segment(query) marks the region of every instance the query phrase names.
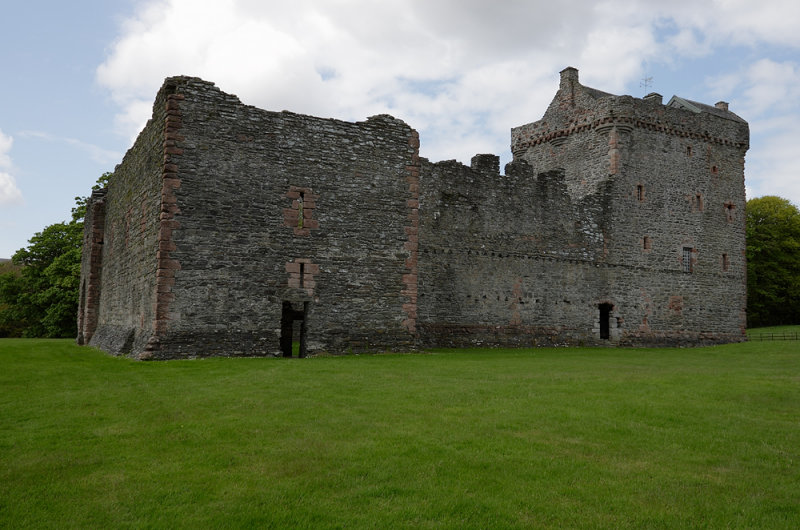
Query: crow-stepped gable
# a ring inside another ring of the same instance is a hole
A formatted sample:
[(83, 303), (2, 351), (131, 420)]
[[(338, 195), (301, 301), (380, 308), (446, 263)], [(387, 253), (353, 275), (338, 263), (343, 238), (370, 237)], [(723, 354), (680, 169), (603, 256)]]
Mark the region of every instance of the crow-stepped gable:
[(501, 175), (497, 155), (476, 155), (468, 167), (454, 161), (434, 163), (419, 157), (418, 133), (402, 121), (384, 114), (356, 123), (257, 109), (197, 78), (169, 77), (156, 96), (152, 117), (103, 190), (92, 193), (86, 218), (80, 293), (78, 342), (143, 360), (220, 355), (292, 355), (293, 343), (301, 355), (476, 345), (700, 345), (744, 340), (745, 292), (744, 156), (749, 142), (748, 125), (722, 102), (710, 106), (675, 96), (665, 106), (657, 93), (640, 98), (609, 94), (580, 84), (576, 68), (562, 70), (559, 89), (541, 120), (511, 130), (512, 161)]

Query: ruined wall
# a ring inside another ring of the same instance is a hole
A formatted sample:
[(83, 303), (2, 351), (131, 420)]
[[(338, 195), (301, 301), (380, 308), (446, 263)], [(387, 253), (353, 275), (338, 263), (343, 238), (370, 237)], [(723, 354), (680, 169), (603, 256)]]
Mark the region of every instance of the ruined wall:
[(167, 295), (160, 303), (157, 340), (151, 343), (145, 356), (156, 358), (203, 355), (248, 355), (279, 354), (286, 302), (294, 316), (304, 315), (303, 337), (307, 353), (411, 348), (414, 344), (416, 262), (417, 133), (395, 118), (380, 116), (356, 124), (283, 112), (270, 112), (241, 104), (238, 99), (197, 78), (173, 78), (180, 128), (170, 159), (178, 182), (173, 191), (174, 219), (160, 247), (169, 252)]
[(481, 155), (473, 159), (472, 168), (453, 162), (423, 165), (421, 204), (420, 267), (420, 341), (423, 346), (460, 345), (539, 345), (591, 343), (597, 302), (607, 277), (607, 271), (596, 264), (603, 251), (603, 228), (605, 223), (604, 190), (574, 201), (568, 192), (563, 171), (536, 174), (524, 160), (508, 164), (504, 176), (485, 161), (496, 157)]
[(153, 117), (139, 135), (134, 145), (116, 168), (108, 184), (102, 201), (104, 222), (94, 228), (95, 207), (98, 203), (94, 193), (87, 217), (87, 230), (93, 231), (85, 237), (95, 239), (94, 252), (99, 252), (99, 259), (95, 256), (95, 271), (87, 261), (87, 247), (85, 242), (81, 286), (86, 288), (87, 300), (96, 292), (99, 297), (96, 307), (96, 327), (89, 343), (112, 353), (129, 354), (143, 350), (153, 333), (154, 307), (156, 284), (159, 218), (161, 211), (161, 195), (165, 135), (164, 125), (167, 115), (167, 96), (162, 90), (155, 99)]

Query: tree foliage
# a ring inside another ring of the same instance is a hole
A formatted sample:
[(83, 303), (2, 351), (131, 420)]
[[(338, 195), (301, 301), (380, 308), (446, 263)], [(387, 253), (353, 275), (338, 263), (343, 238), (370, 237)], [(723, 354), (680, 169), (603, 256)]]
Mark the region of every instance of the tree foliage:
[(747, 202), (747, 218), (748, 304), (748, 327), (756, 327), (800, 323), (800, 211), (788, 200), (773, 195), (752, 199)]
[[(75, 197), (75, 206), (72, 210), (72, 220), (48, 226), (30, 238), (28, 246), (17, 251), (12, 258), (12, 263), (0, 267), (0, 336), (47, 337), (74, 337), (77, 332), (77, 317), (81, 254), (83, 231), (83, 222), (89, 197)], [(111, 173), (104, 173), (92, 188), (99, 189), (107, 183)]]
[(12, 272), (0, 275), (0, 326), (9, 336), (42, 337), (69, 337), (75, 335), (83, 226), (81, 222), (72, 221), (48, 226), (30, 239), (28, 247), (21, 249), (14, 254), (12, 261), (18, 268)]

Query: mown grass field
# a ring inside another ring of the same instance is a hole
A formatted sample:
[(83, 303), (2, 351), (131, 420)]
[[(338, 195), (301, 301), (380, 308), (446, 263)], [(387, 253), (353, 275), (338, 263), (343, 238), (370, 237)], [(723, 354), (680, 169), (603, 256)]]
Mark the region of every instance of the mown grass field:
[(800, 343), (794, 342), (752, 343), (693, 349), (562, 349), (438, 351), (424, 354), (275, 359), (215, 359), (143, 363), (113, 357), (61, 340), (0, 340), (0, 528), (85, 528), (89, 527), (234, 528), (432, 527), (475, 528), (800, 528)]

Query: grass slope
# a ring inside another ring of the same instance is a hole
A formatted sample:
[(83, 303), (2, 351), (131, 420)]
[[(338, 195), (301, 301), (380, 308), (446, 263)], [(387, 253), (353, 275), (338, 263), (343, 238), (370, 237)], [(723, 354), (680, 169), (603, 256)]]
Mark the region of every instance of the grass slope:
[(299, 359), (215, 359), (143, 363), (117, 358), (63, 341), (3, 339), (0, 350), (0, 527), (416, 527), (797, 528), (800, 524), (800, 351), (794, 342), (745, 344), (696, 349), (567, 349), (438, 351), (431, 354), (358, 356)]

